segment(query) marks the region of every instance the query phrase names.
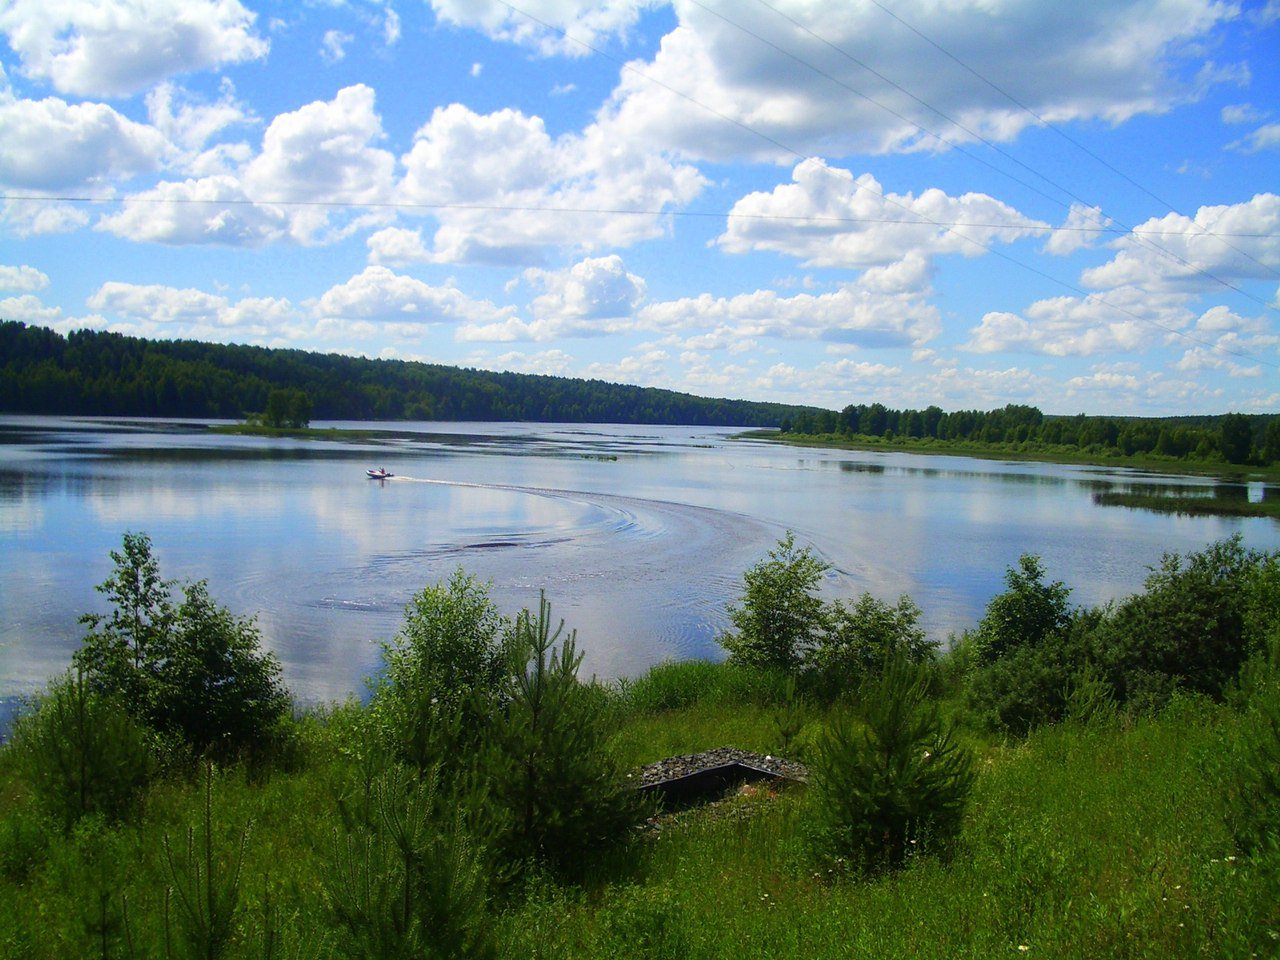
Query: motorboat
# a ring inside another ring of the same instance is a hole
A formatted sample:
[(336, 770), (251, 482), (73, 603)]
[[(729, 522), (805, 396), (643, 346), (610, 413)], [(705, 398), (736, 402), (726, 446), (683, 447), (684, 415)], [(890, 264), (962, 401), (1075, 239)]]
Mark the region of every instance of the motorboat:
[(381, 467), (379, 468), (371, 468), (366, 471), (367, 477), (371, 479), (383, 480), (394, 477), (394, 474)]

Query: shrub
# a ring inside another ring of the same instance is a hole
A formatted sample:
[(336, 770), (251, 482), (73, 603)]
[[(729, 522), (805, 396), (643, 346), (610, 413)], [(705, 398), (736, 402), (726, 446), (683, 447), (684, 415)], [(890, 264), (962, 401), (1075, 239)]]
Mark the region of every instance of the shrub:
[(111, 820), (123, 819), (132, 812), (136, 796), (148, 783), (156, 768), (146, 730), (132, 718), (117, 697), (92, 691), (81, 671), (51, 682), (45, 695), (38, 700), (33, 711), (17, 718), (11, 744), (20, 770), (43, 811), (66, 829), (86, 815), (97, 813)]
[(975, 651), (978, 664), (990, 664), (1021, 646), (1033, 646), (1067, 626), (1070, 617), (1067, 602), (1070, 591), (1062, 582), (1044, 583), (1045, 570), (1039, 557), (1025, 553), (1019, 559), (1018, 568), (1008, 568), (1005, 577), (1008, 589), (991, 600), (975, 634)]
[(825, 625), (825, 606), (816, 591), (829, 565), (815, 556), (810, 548), (796, 549), (793, 533), (789, 532), (769, 554), (744, 574), (744, 590), (741, 605), (729, 607), (728, 615), (737, 632), (725, 634), (720, 641), (729, 652), (733, 661), (747, 665), (776, 668), (795, 673), (805, 654)]
[(921, 612), (908, 596), (902, 594), (895, 607), (865, 592), (854, 604), (833, 603), (828, 609), (826, 627), (818, 639), (808, 659), (820, 689), (829, 695), (854, 687), (864, 676), (880, 672), (886, 662), (901, 652), (911, 663), (922, 663), (932, 657), (934, 647), (917, 623)]
[(448, 583), (424, 588), (406, 607), (404, 625), (393, 641), (383, 647), (383, 672), (374, 688), (373, 707), (401, 759), (422, 769), (441, 764), (451, 769), (475, 752), (489, 714), (500, 695), (512, 642), (512, 624), (497, 611), (485, 586), (458, 569)]
[(239, 618), (214, 603), (203, 581), (184, 586), (184, 601), (176, 608), (171, 600), (173, 581), (163, 581), (146, 535), (125, 533), (123, 552), (110, 552), (117, 568), (97, 589), (109, 597), (112, 609), (108, 616), (90, 614), (81, 618), (90, 628), (74, 659), (98, 692), (119, 697), (132, 714), (162, 732), (175, 734), (200, 752), (208, 751), (223, 757), (260, 749), (271, 739), (275, 725), (286, 715), (290, 701), (280, 682), (280, 664), (273, 654), (260, 652), (260, 636), (253, 621)]
[[(1065, 717), (1071, 692), (1082, 672), (1090, 668), (1087, 647), (1091, 632), (1102, 619), (1103, 614), (1095, 610), (1074, 613), (1066, 629), (1053, 633), (1036, 644), (1016, 647), (997, 660), (976, 668), (971, 676), (968, 691), (968, 703), (989, 728), (1023, 736), (1041, 725), (1057, 722)], [(1090, 683), (1102, 682), (1095, 675)]]
[(610, 730), (604, 700), (578, 681), (576, 674), (582, 658), (576, 649), (576, 634), (571, 631), (562, 641), (563, 621), (552, 632), (549, 605), (543, 596), (536, 619), (527, 610), (519, 614), (505, 708), (493, 719), (483, 773), (488, 785), (499, 857), (518, 873), (531, 865), (543, 866), (560, 878), (580, 879), (598, 854), (626, 840), (630, 829), (646, 812), (639, 794), (625, 787), (621, 770), (606, 749)]
[(1168, 553), (1147, 578), (1144, 592), (1122, 601), (1099, 627), (1092, 640), (1096, 656), (1121, 701), (1139, 708), (1159, 707), (1177, 690), (1203, 693), (1220, 699), (1249, 656), (1263, 648), (1266, 639), (1258, 633), (1268, 626), (1266, 588), (1271, 582), (1275, 558), (1244, 550), (1238, 536), (1184, 557)]
[(456, 818), (451, 822), (442, 820), (435, 770), (423, 778), (407, 775), (402, 769), (392, 768), (379, 775), (372, 787), (373, 817), (337, 840), (326, 880), (329, 905), (344, 934), (343, 956), (373, 960), (398, 960), (404, 956), (443, 959), (492, 957), (493, 944), (486, 921), (487, 888), (480, 858)]
[(956, 742), (952, 730), (943, 724), (935, 705), (927, 699), (927, 672), (900, 655), (887, 664), (882, 675), (866, 678), (858, 690), (858, 716), (836, 715), (820, 740), (811, 769), (811, 789), (814, 800), (813, 847), (821, 857), (846, 860), (855, 871), (870, 872), (902, 866), (909, 856), (947, 850), (958, 832), (973, 782), (972, 759)]

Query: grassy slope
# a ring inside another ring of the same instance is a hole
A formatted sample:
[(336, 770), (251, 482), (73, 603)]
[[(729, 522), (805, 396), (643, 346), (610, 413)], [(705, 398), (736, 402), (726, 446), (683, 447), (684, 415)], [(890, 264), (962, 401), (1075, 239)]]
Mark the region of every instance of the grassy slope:
[[(777, 798), (743, 797), (713, 811), (688, 812), (639, 842), (624, 864), (603, 865), (600, 880), (585, 892), (537, 885), (496, 913), (503, 957), (823, 958), (830, 957), (1220, 957), (1269, 955), (1280, 922), (1275, 882), (1234, 857), (1215, 771), (1229, 750), (1237, 717), (1225, 708), (1191, 701), (1152, 719), (1098, 729), (1061, 726), (1013, 744), (980, 743), (980, 773), (960, 846), (951, 862), (923, 858), (899, 874), (872, 881), (828, 878), (803, 855), (804, 791)], [(180, 838), (201, 816), (202, 792), (197, 784), (165, 783), (151, 789), (140, 823), (90, 828), (63, 839), (34, 820), (22, 788), (0, 752), (0, 955), (11, 958), (99, 955), (92, 931), (102, 893), (113, 916), (125, 896), (139, 956), (162, 955), (163, 890), (172, 882), (164, 858), (162, 837)], [(288, 956), (330, 956), (333, 940), (321, 877), (339, 825), (335, 798), (358, 788), (358, 772), (342, 754), (341, 724), (308, 723), (306, 767), (254, 785), (233, 769), (214, 783), (215, 837), (229, 850), (246, 823), (253, 822), (244, 865), (240, 934), (228, 957), (263, 956), (264, 917), (273, 914)], [(614, 744), (629, 764), (730, 743), (767, 752), (778, 747), (772, 709), (708, 698), (679, 708), (627, 712)], [(822, 718), (814, 712), (800, 741), (809, 739)]]

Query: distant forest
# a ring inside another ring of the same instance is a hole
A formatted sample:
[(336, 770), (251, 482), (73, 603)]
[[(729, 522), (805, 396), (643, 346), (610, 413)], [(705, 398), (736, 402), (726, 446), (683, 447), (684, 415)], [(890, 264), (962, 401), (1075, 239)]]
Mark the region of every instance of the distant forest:
[(1233, 413), (1216, 416), (1153, 418), (1090, 416), (1049, 416), (1034, 406), (1014, 405), (991, 411), (962, 410), (949, 413), (934, 405), (922, 410), (896, 410), (875, 403), (846, 406), (842, 411), (801, 411), (782, 420), (782, 433), (806, 437), (858, 438), (986, 445), (1046, 451), (1061, 450), (1096, 455), (1225, 462), (1235, 464), (1265, 464), (1280, 462), (1280, 415), (1249, 415)]
[(295, 350), (184, 341), (160, 341), (86, 330), (63, 336), (53, 330), (0, 320), (0, 411), (44, 414), (240, 418), (264, 411), (273, 391), (305, 391), (312, 418), (330, 420), (450, 420), (635, 423), (770, 427), (809, 412), (810, 408), (781, 404), (697, 397), (668, 390), (552, 376), (495, 372), (397, 360), (378, 360)]

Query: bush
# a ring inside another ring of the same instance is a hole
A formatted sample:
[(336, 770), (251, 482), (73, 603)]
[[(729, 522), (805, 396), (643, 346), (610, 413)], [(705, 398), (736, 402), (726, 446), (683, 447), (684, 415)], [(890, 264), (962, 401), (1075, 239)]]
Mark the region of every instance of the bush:
[(991, 664), (1019, 647), (1033, 646), (1067, 626), (1070, 616), (1067, 602), (1070, 591), (1060, 580), (1049, 584), (1044, 583), (1045, 570), (1039, 557), (1025, 553), (1019, 559), (1018, 569), (1008, 568), (1005, 577), (1008, 589), (991, 600), (974, 636), (976, 657), (978, 664)]
[(383, 672), (374, 687), (373, 708), (400, 758), (422, 769), (442, 764), (450, 770), (472, 755), (478, 747), (487, 718), (501, 694), (513, 638), (513, 627), (490, 600), (487, 587), (458, 569), (448, 583), (424, 588), (406, 607), (404, 625), (393, 641), (383, 647)]
[(203, 581), (184, 586), (184, 601), (176, 608), (171, 600), (174, 582), (162, 580), (147, 536), (125, 533), (122, 553), (110, 552), (117, 568), (97, 589), (109, 597), (113, 609), (107, 617), (93, 614), (80, 618), (90, 629), (74, 659), (96, 691), (119, 698), (133, 715), (163, 733), (174, 734), (201, 753), (207, 751), (223, 758), (262, 749), (272, 738), (276, 724), (286, 715), (290, 701), (280, 682), (280, 664), (272, 654), (259, 651), (261, 637), (252, 620), (240, 619), (214, 603)]
[(150, 781), (156, 766), (146, 729), (133, 719), (118, 698), (91, 690), (81, 672), (51, 682), (46, 694), (38, 700), (33, 711), (17, 718), (10, 746), (21, 774), (30, 787), (41, 809), (68, 831), (81, 817), (96, 813), (114, 821), (125, 818), (134, 810), (136, 796)]
[(1147, 578), (1145, 592), (1122, 601), (1098, 628), (1092, 641), (1097, 658), (1119, 700), (1138, 708), (1159, 708), (1178, 689), (1221, 698), (1250, 655), (1262, 649), (1266, 638), (1259, 632), (1274, 625), (1264, 613), (1277, 602), (1265, 594), (1274, 581), (1275, 557), (1244, 550), (1238, 536), (1184, 557), (1169, 553)]
[(824, 627), (826, 610), (816, 591), (829, 565), (815, 556), (810, 548), (796, 549), (793, 533), (789, 532), (769, 554), (744, 574), (744, 592), (740, 606), (731, 606), (727, 614), (737, 632), (724, 635), (720, 642), (730, 653), (732, 661), (750, 666), (776, 668), (793, 673), (797, 671), (807, 651)]
[(972, 761), (940, 719), (936, 706), (928, 700), (926, 671), (899, 654), (879, 676), (866, 678), (859, 689), (857, 717), (835, 716), (822, 737), (811, 770), (811, 789), (814, 800), (814, 831), (811, 841), (816, 853), (825, 858), (846, 861), (854, 871), (871, 872), (899, 867), (911, 856), (948, 850), (958, 832), (973, 782)]
[(372, 818), (338, 839), (325, 883), (330, 907), (343, 932), (343, 956), (368, 960), (398, 960), (403, 957), (437, 958), (444, 960), (493, 956), (493, 943), (486, 921), (487, 885), (479, 856), (456, 818), (451, 822), (443, 821), (434, 770), (422, 780), (395, 767), (379, 775), (372, 786)]
[(918, 624), (920, 610), (908, 596), (902, 594), (895, 607), (879, 600), (866, 592), (853, 604), (833, 603), (828, 609), (826, 627), (808, 658), (819, 688), (830, 696), (855, 686), (863, 677), (880, 672), (886, 663), (901, 652), (910, 663), (922, 663), (932, 658), (934, 647)]
[[(1063, 719), (1068, 707), (1070, 693), (1084, 670), (1089, 669), (1088, 645), (1090, 633), (1104, 616), (1098, 611), (1084, 611), (1074, 614), (1068, 627), (1043, 639), (1038, 644), (1015, 647), (998, 660), (976, 668), (971, 676), (968, 692), (969, 705), (989, 728), (1023, 736), (1037, 727)], [(1091, 682), (1101, 682), (1095, 677)]]
[(518, 874), (534, 864), (563, 879), (579, 880), (601, 853), (626, 841), (632, 826), (645, 816), (645, 807), (638, 793), (625, 787), (622, 772), (606, 749), (610, 730), (604, 700), (578, 681), (576, 674), (581, 661), (573, 631), (560, 642), (564, 621), (552, 632), (549, 605), (542, 597), (536, 619), (526, 610), (516, 620), (516, 638), (505, 708), (494, 717), (483, 773), (488, 785), (499, 857)]

